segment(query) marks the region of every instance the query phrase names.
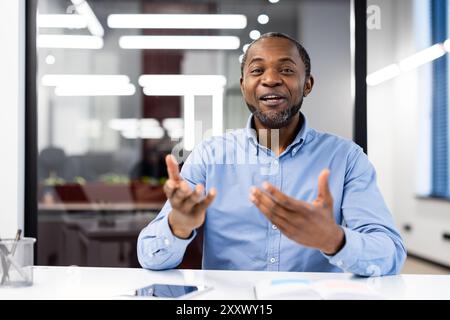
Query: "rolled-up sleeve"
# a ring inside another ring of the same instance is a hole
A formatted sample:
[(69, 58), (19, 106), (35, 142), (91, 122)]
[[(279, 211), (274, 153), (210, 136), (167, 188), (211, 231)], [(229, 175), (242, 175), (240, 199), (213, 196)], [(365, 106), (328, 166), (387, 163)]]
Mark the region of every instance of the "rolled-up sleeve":
[(342, 217), (344, 222), (342, 226), (345, 236), (345, 243), (341, 250), (332, 256), (326, 255), (330, 263), (348, 272), (363, 276), (374, 276), (398, 274), (403, 266), (406, 256), (406, 251), (401, 237), (395, 226), (393, 218), (387, 207), (377, 186), (375, 170), (365, 154), (358, 148), (350, 160), (346, 174), (341, 210)]

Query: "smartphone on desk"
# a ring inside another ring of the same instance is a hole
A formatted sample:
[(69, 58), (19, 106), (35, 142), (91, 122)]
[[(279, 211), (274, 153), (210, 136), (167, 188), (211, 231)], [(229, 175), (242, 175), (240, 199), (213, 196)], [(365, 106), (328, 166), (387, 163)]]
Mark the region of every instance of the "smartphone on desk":
[(142, 297), (172, 298), (179, 299), (187, 299), (197, 295), (201, 293), (206, 292), (213, 288), (209, 286), (186, 285), (166, 284), (160, 283), (156, 283), (142, 288), (136, 289), (135, 296)]

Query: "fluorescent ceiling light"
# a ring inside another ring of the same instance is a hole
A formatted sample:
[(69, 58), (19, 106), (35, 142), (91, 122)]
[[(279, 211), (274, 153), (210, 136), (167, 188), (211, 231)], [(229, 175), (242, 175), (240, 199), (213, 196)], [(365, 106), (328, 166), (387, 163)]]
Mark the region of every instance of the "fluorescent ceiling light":
[(131, 130), (137, 126), (138, 124), (138, 119), (128, 119), (122, 118), (124, 119), (114, 119), (110, 120), (108, 124), (111, 129), (119, 131), (127, 130)]
[(182, 118), (167, 118), (162, 121), (162, 126), (167, 130), (173, 130), (181, 128), (183, 128), (183, 126), (184, 122)]
[[(183, 96), (184, 100), (184, 110), (183, 115), (184, 133), (183, 142), (185, 150), (192, 150), (195, 145), (195, 95), (208, 95), (212, 96), (212, 127), (213, 135), (220, 135), (223, 131), (223, 94), (226, 83), (226, 78), (221, 75), (141, 75), (138, 81), (140, 85), (144, 87), (143, 91), (145, 95), (156, 96), (164, 95), (171, 96)], [(176, 136), (181, 137), (181, 128), (174, 130), (168, 130), (171, 137)], [(166, 125), (171, 122), (165, 122)]]
[(56, 48), (79, 49), (99, 49), (103, 48), (103, 40), (101, 37), (84, 35), (38, 35), (37, 40), (37, 47), (42, 48)]
[(193, 49), (216, 50), (224, 49), (227, 50), (231, 50), (239, 48), (240, 44), (239, 38), (234, 36), (122, 36), (119, 40), (119, 47), (126, 49)]
[(247, 25), (247, 19), (245, 15), (221, 14), (113, 14), (108, 16), (107, 23), (110, 28), (125, 28), (148, 29), (244, 29)]
[(447, 39), (443, 44), (445, 50), (448, 52), (450, 51), (450, 39)]
[(280, 1), (278, 0), (269, 0), (270, 3), (277, 3)]
[(263, 24), (267, 24), (269, 21), (269, 16), (265, 14), (262, 14), (257, 17), (257, 19), (258, 23)]
[(178, 139), (182, 138), (184, 134), (184, 130), (183, 128), (179, 128), (179, 129), (168, 130), (168, 136), (172, 139)]
[(144, 118), (139, 120), (139, 126), (141, 129), (146, 128), (160, 127), (159, 126), (159, 121), (153, 118)]
[(217, 92), (217, 90), (223, 90), (223, 88), (226, 84), (226, 78), (221, 75), (140, 75), (138, 82), (145, 89), (143, 91), (145, 95), (154, 96), (174, 96), (197, 95), (211, 95)]
[(432, 61), (444, 55), (446, 52), (441, 44), (436, 44), (428, 48), (410, 56), (410, 57), (403, 59), (399, 64), (401, 71), (408, 71), (413, 69), (428, 62)]
[(255, 40), (259, 38), (261, 35), (261, 33), (257, 30), (253, 30), (251, 31), (250, 31), (249, 35), (251, 39)]
[(101, 86), (105, 87), (126, 85), (130, 83), (129, 77), (125, 75), (110, 75), (88, 74), (47, 74), (42, 77), (41, 81), (42, 85), (47, 86), (85, 86)]
[(143, 87), (143, 93), (147, 96), (184, 96), (188, 95), (205, 96), (209, 96), (214, 93), (214, 89), (208, 88), (166, 88), (158, 87), (154, 88), (148, 87)]
[(113, 87), (106, 87), (102, 86), (98, 87), (92, 86), (77, 86), (73, 87), (59, 86), (55, 88), (55, 95), (60, 96), (130, 96), (135, 94), (135, 85), (131, 84), (121, 86)]
[(183, 137), (184, 133), (184, 120), (181, 118), (167, 118), (162, 121), (162, 125), (164, 129), (166, 129), (168, 133), (168, 136), (173, 139), (179, 139)]
[(438, 43), (428, 48), (418, 52), (402, 60), (397, 64), (392, 64), (375, 72), (371, 74), (366, 77), (366, 83), (372, 86), (376, 85), (400, 75), (401, 72), (409, 71), (418, 67), (424, 64), (432, 61), (444, 55), (450, 48), (450, 38), (442, 44)]
[(59, 28), (78, 29), (87, 28), (87, 22), (85, 17), (78, 14), (38, 14), (36, 18), (37, 22), (37, 28)]
[(137, 138), (146, 139), (161, 139), (164, 135), (164, 129), (160, 127), (149, 127), (141, 128), (137, 127), (132, 130), (121, 131), (121, 135), (125, 138), (130, 139), (139, 139)]
[(111, 129), (119, 131), (132, 131), (136, 129), (137, 128), (144, 128), (159, 127), (159, 121), (153, 118), (138, 119), (134, 118), (120, 118), (118, 119), (114, 119), (110, 120), (108, 124)]
[(134, 85), (130, 83), (129, 77), (125, 75), (108, 75), (86, 74), (47, 74), (42, 77), (41, 82), (43, 86), (55, 86), (55, 94), (59, 96), (122, 96), (133, 95), (136, 91)]
[(176, 91), (176, 87), (184, 87), (190, 89), (194, 89), (205, 86), (211, 88), (224, 87), (226, 84), (226, 77), (222, 75), (157, 75), (154, 74), (150, 75), (141, 75), (138, 80), (139, 85), (143, 87), (158, 88), (163, 88), (174, 87)]
[(89, 31), (90, 31), (92, 35), (100, 37), (103, 37), (104, 33), (104, 30), (102, 26), (86, 0), (71, 0), (74, 5), (76, 10), (80, 15), (84, 16), (87, 22), (87, 27)]
[(388, 66), (368, 75), (366, 79), (366, 83), (371, 86), (374, 86), (400, 75), (400, 69), (398, 65), (396, 64), (392, 64)]

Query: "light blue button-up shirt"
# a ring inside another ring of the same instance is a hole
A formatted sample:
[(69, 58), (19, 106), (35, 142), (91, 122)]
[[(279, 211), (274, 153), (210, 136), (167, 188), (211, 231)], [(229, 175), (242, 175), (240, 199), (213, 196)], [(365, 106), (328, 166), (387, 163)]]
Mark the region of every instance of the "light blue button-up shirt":
[[(214, 186), (217, 190), (216, 198), (207, 210), (204, 226), (203, 257), (202, 265), (204, 269), (329, 272), (351, 272), (363, 276), (395, 274), (400, 271), (406, 256), (401, 237), (396, 230), (392, 217), (377, 186), (375, 170), (360, 147), (351, 141), (330, 134), (319, 132), (309, 127), (302, 113), (303, 125), (296, 137), (286, 150), (278, 156), (257, 142), (256, 133), (251, 127), (252, 116), (248, 119), (247, 127), (204, 141), (195, 148), (182, 167), (181, 176), (193, 187), (197, 184), (203, 184), (207, 191)], [(341, 250), (331, 257), (319, 250), (301, 245), (284, 236), (258, 209), (249, 199), (250, 186), (261, 186), (264, 181), (268, 181), (289, 196), (311, 202), (317, 197), (319, 172), (327, 167), (330, 171), (329, 184), (334, 201), (333, 205), (335, 221), (344, 228), (345, 244)], [(175, 237), (168, 224), (168, 213), (172, 210), (168, 200), (158, 215), (140, 234), (138, 241), (138, 257), (142, 267), (156, 270), (173, 268), (180, 264), (187, 246), (196, 235), (195, 231), (188, 240)]]

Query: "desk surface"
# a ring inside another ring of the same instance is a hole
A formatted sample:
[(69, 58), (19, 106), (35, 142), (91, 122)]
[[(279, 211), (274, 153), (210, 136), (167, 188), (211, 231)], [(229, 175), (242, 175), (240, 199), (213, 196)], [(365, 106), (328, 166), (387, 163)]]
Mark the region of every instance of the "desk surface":
[(246, 299), (254, 299), (253, 286), (255, 282), (265, 279), (273, 279), (294, 278), (314, 280), (333, 279), (370, 282), (371, 287), (378, 291), (386, 299), (450, 299), (450, 275), (403, 275), (372, 278), (356, 278), (350, 274), (336, 273), (253, 272), (247, 271), (223, 271), (181, 270), (153, 271), (141, 269), (119, 268), (62, 267), (51, 267), (39, 266), (34, 268), (34, 286), (19, 288), (0, 288), (0, 299), (107, 299), (124, 298), (120, 296), (130, 294), (136, 289), (157, 282), (178, 284), (183, 283), (190, 284), (211, 285), (214, 289), (197, 296), (193, 299)]

